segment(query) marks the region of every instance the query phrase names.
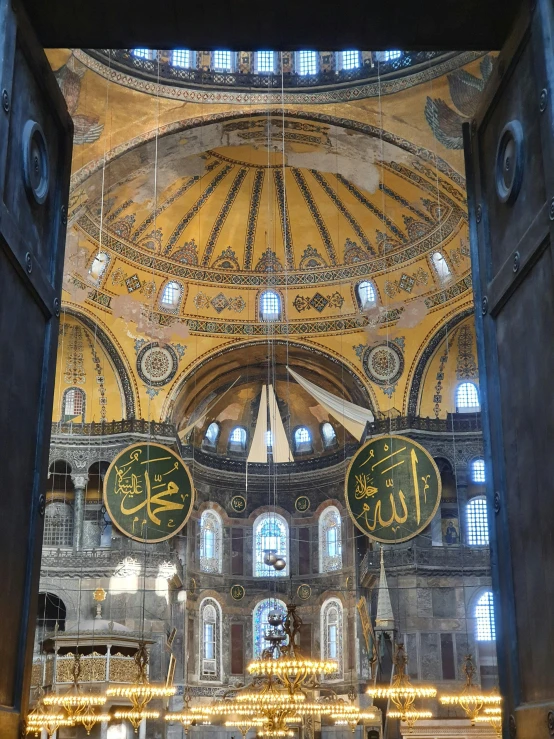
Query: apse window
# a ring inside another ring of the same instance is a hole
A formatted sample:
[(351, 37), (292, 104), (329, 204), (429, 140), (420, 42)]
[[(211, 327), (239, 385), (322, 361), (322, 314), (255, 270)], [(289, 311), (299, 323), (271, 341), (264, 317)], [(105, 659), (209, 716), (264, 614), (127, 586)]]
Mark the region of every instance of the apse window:
[(362, 310), (366, 310), (375, 306), (377, 301), (375, 288), (370, 281), (361, 281), (357, 287), (357, 292), (359, 304)]
[(271, 430), (267, 430), (266, 433), (266, 444), (267, 450), (271, 451), (273, 447), (273, 433)]
[(274, 73), (276, 65), (275, 64), (275, 53), (272, 51), (260, 51), (256, 53), (256, 68), (258, 73)]
[(99, 252), (95, 257), (91, 265), (89, 272), (90, 276), (95, 280), (99, 280), (106, 268), (108, 264), (110, 259), (109, 255), (103, 252)]
[(213, 66), (216, 71), (229, 72), (232, 70), (232, 55), (231, 51), (217, 50), (213, 52)]
[(302, 50), (297, 53), (297, 68), (298, 74), (304, 76), (315, 75), (317, 72), (317, 51)]
[(240, 452), (244, 451), (246, 449), (246, 445), (247, 435), (246, 430), (242, 427), (235, 427), (232, 431), (229, 437), (229, 451)]
[(261, 319), (265, 321), (275, 321), (280, 319), (281, 311), (281, 303), (280, 296), (274, 291), (270, 290), (263, 292), (260, 298), (260, 309)]
[(176, 309), (179, 305), (181, 298), (182, 288), (179, 282), (171, 281), (166, 284), (163, 290), (161, 300), (161, 306), (167, 309)]
[(479, 599), (475, 608), (476, 634), (477, 641), (494, 641), (496, 638), (494, 618), (494, 608), (493, 595), (491, 591), (486, 591)]
[(324, 447), (327, 448), (332, 447), (336, 442), (336, 433), (333, 427), (329, 422), (324, 422), (321, 428), (321, 433), (323, 441)]
[(84, 420), (85, 402), (85, 394), (83, 390), (79, 388), (70, 388), (65, 391), (63, 401), (63, 412), (62, 410), (63, 421), (68, 421), (80, 417), (83, 422)]
[(451, 277), (451, 271), (445, 258), (441, 252), (436, 252), (432, 254), (431, 259), (436, 272), (438, 276), (441, 281), (445, 281)]
[(190, 68), (192, 65), (192, 52), (187, 49), (174, 49), (171, 53), (171, 62), (172, 66), (176, 67), (185, 68)]
[(469, 382), (464, 382), (459, 385), (456, 392), (456, 408), (457, 412), (467, 412), (479, 410), (480, 406), (478, 390), (476, 384)]
[(153, 59), (154, 52), (152, 50), (145, 48), (136, 48), (132, 50), (132, 55), (138, 58), (149, 60)]
[(220, 431), (220, 427), (216, 422), (212, 422), (208, 427), (206, 431), (204, 439), (207, 444), (214, 447), (216, 446)]
[(481, 497), (470, 499), (466, 509), (467, 517), (467, 534), (468, 544), (472, 546), (488, 546), (489, 542), (489, 535), (486, 502), (485, 498)]
[(296, 453), (304, 453), (312, 451), (312, 441), (310, 432), (308, 428), (304, 427), (300, 427), (295, 430), (294, 435), (294, 439), (295, 449)]
[(473, 461), (471, 468), (472, 476), (472, 481), (475, 483), (485, 483), (486, 480), (485, 475), (485, 463), (483, 459), (478, 459)]
[(356, 69), (360, 67), (360, 52), (355, 50), (342, 51), (342, 70), (349, 70)]

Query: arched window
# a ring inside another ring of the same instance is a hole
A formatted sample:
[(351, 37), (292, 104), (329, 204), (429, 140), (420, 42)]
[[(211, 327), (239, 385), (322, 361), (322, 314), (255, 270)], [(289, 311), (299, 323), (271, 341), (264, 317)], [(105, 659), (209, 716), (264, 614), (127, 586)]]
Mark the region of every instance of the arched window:
[(457, 411), (473, 411), (478, 410), (480, 406), (479, 399), (479, 395), (477, 387), (473, 382), (464, 382), (459, 385), (456, 392), (456, 407)]
[(84, 422), (85, 418), (85, 412), (86, 398), (85, 393), (81, 388), (68, 388), (64, 393), (62, 401), (62, 421), (65, 422), (70, 421), (78, 417), (80, 421)]
[(431, 258), (433, 265), (440, 280), (443, 281), (447, 280), (451, 275), (451, 271), (445, 258), (442, 253), (437, 251), (432, 254)]
[(171, 51), (171, 65), (175, 67), (186, 68), (190, 68), (192, 65), (192, 52), (188, 49), (175, 49)]
[(45, 511), (43, 546), (62, 547), (71, 547), (73, 543), (73, 509), (69, 504), (62, 502), (51, 502), (46, 506)]
[(304, 76), (313, 75), (317, 74), (318, 68), (318, 57), (317, 52), (309, 50), (302, 50), (297, 52), (297, 56), (296, 65), (298, 74)]
[(268, 451), (272, 451), (273, 445), (273, 433), (271, 430), (267, 430), (266, 433), (266, 446)]
[(258, 51), (256, 54), (256, 71), (261, 74), (266, 73), (274, 73), (276, 68), (275, 57), (275, 53), (272, 51)]
[(65, 631), (67, 611), (65, 604), (59, 597), (51, 593), (39, 593), (38, 600), (37, 620), (36, 624), (38, 629), (44, 632), (54, 631), (57, 627), (58, 631)]
[(99, 280), (106, 268), (108, 264), (110, 259), (109, 255), (103, 252), (99, 252), (95, 257), (93, 261), (89, 270), (90, 276), (95, 280)]
[(400, 58), (401, 57), (403, 52), (400, 50), (388, 50), (383, 52), (382, 51), (383, 57), (383, 61), (392, 61)]
[(496, 638), (494, 616), (494, 608), (493, 595), (491, 591), (487, 591), (481, 595), (475, 608), (476, 632), (476, 637), (477, 641), (494, 641)]
[(486, 500), (484, 497), (475, 497), (468, 502), (466, 510), (467, 522), (467, 534), (468, 544), (474, 546), (488, 546), (489, 542), (489, 536)]
[(485, 475), (485, 463), (483, 459), (477, 459), (472, 462), (471, 469), (472, 482), (476, 483), (485, 483), (486, 480)]
[(321, 573), (342, 569), (341, 515), (335, 506), (330, 506), (323, 511), (319, 518), (319, 565)]
[(179, 308), (183, 291), (181, 283), (175, 281), (171, 281), (166, 283), (162, 292), (159, 303), (161, 308), (167, 311), (174, 312)]
[(260, 316), (263, 321), (273, 321), (280, 320), (281, 314), (281, 300), (279, 295), (277, 292), (270, 290), (265, 290), (260, 297)]
[(260, 658), (264, 650), (271, 646), (265, 638), (266, 633), (272, 628), (268, 622), (268, 616), (271, 611), (276, 611), (284, 618), (286, 614), (286, 606), (283, 601), (271, 598), (259, 602), (256, 606), (253, 612), (253, 655), (254, 659)]
[(355, 69), (360, 67), (360, 52), (356, 50), (348, 50), (342, 52), (342, 70), (348, 70)]
[(205, 572), (216, 573), (221, 573), (222, 569), (222, 524), (220, 516), (214, 511), (208, 510), (202, 513), (200, 521), (200, 569)]
[(336, 437), (336, 433), (333, 427), (330, 422), (324, 422), (321, 427), (321, 433), (323, 441), (324, 447), (327, 448), (331, 447), (335, 445), (337, 440)]
[(232, 452), (242, 452), (246, 450), (247, 435), (246, 428), (238, 426), (234, 428), (229, 436), (228, 450)]
[(294, 433), (294, 445), (296, 453), (305, 453), (313, 451), (311, 434), (308, 428), (304, 426), (301, 426), (296, 429)]
[(220, 432), (220, 427), (217, 422), (213, 422), (209, 424), (209, 425), (205, 433), (204, 439), (204, 443), (208, 446), (214, 448), (216, 447)]
[(150, 60), (154, 58), (154, 51), (146, 48), (136, 48), (132, 50), (132, 55), (138, 58)]
[(323, 604), (321, 610), (321, 658), (324, 660), (335, 660), (337, 663), (337, 671), (328, 676), (327, 679), (334, 680), (340, 680), (343, 676), (343, 612), (342, 605), (338, 599), (328, 599)]
[(230, 72), (232, 71), (232, 52), (224, 50), (217, 50), (213, 52), (213, 64), (215, 71)]
[(200, 679), (204, 680), (217, 681), (221, 679), (221, 610), (218, 602), (212, 598), (205, 598), (200, 605), (200, 618), (201, 628), (200, 651)]
[[(287, 522), (282, 516), (276, 513), (271, 512), (263, 514), (256, 519), (253, 529), (254, 539), (254, 558), (253, 574), (258, 577), (277, 576), (288, 576), (289, 572), (288, 551), (288, 539), (289, 535)], [(273, 552), (279, 557), (283, 557), (288, 565), (283, 570), (277, 571), (270, 565), (264, 564), (264, 557), (268, 549)]]
[(358, 301), (361, 309), (364, 310), (374, 307), (377, 302), (377, 295), (373, 283), (369, 281), (363, 281), (358, 284), (356, 289)]

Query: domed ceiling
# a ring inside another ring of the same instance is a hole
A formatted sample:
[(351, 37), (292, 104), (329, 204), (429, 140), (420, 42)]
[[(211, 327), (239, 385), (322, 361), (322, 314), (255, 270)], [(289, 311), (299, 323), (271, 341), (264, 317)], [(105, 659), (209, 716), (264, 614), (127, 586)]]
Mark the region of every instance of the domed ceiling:
[[(363, 277), (374, 280), (380, 302), (406, 301), (425, 295), (429, 310), (470, 289), (469, 252), (465, 239), (466, 219), (463, 180), (440, 161), (440, 172), (427, 152), (393, 139), (314, 120), (287, 117), (254, 115), (161, 136), (128, 150), (72, 190), (73, 231), (68, 244), (67, 277), (88, 291), (80, 296), (110, 311), (116, 296), (130, 296), (157, 311), (164, 284), (171, 278), (182, 284), (183, 296), (177, 312), (193, 331), (220, 332), (219, 321), (225, 322), (225, 333), (245, 333), (244, 322), (257, 322), (256, 295), (267, 284), (286, 291), (283, 324), (309, 321), (359, 314), (352, 286)], [(100, 275), (91, 281), (90, 266), (99, 248), (109, 257)], [(448, 264), (447, 289), (430, 256), (439, 249)], [(329, 331), (358, 327), (356, 320), (325, 328)], [(291, 331), (274, 325), (275, 333)], [(201, 317), (213, 319), (208, 327)]]

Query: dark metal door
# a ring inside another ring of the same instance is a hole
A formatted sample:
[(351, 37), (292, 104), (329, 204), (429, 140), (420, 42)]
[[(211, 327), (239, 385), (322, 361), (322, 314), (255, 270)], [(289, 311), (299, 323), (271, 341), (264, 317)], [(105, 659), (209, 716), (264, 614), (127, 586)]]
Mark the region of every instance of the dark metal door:
[(32, 655), (42, 536), (42, 528), (53, 393), (72, 144), (72, 122), (51, 70), (24, 16), (7, 0), (0, 0), (0, 442), (0, 626), (0, 737), (10, 739), (19, 736), (20, 717), (26, 706)]
[(538, 0), (533, 13), (522, 18), (497, 63), (493, 79), (475, 121), (464, 131), (484, 432), (488, 460), (487, 475), (494, 597), (501, 687), (504, 697), (504, 736), (532, 739), (554, 734), (554, 533), (554, 267), (552, 244), (554, 221), (554, 102), (553, 9), (550, 0)]

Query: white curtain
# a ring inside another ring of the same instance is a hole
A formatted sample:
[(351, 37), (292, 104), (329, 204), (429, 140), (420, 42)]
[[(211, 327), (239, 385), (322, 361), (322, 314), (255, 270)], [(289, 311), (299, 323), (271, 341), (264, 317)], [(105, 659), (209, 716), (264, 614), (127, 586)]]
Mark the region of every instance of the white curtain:
[(370, 410), (357, 405), (334, 395), (302, 377), (287, 366), (287, 370), (291, 375), (325, 410), (345, 427), (353, 436), (359, 440), (362, 438), (367, 422), (374, 423), (374, 415)]
[(293, 458), (285, 431), (284, 426), (278, 407), (273, 385), (269, 384), (268, 389), (269, 413), (270, 425), (272, 432), (272, 450), (274, 462), (292, 462)]
[(264, 384), (262, 388), (257, 420), (254, 434), (246, 463), (267, 463), (267, 443), (266, 439), (267, 423), (267, 390)]

